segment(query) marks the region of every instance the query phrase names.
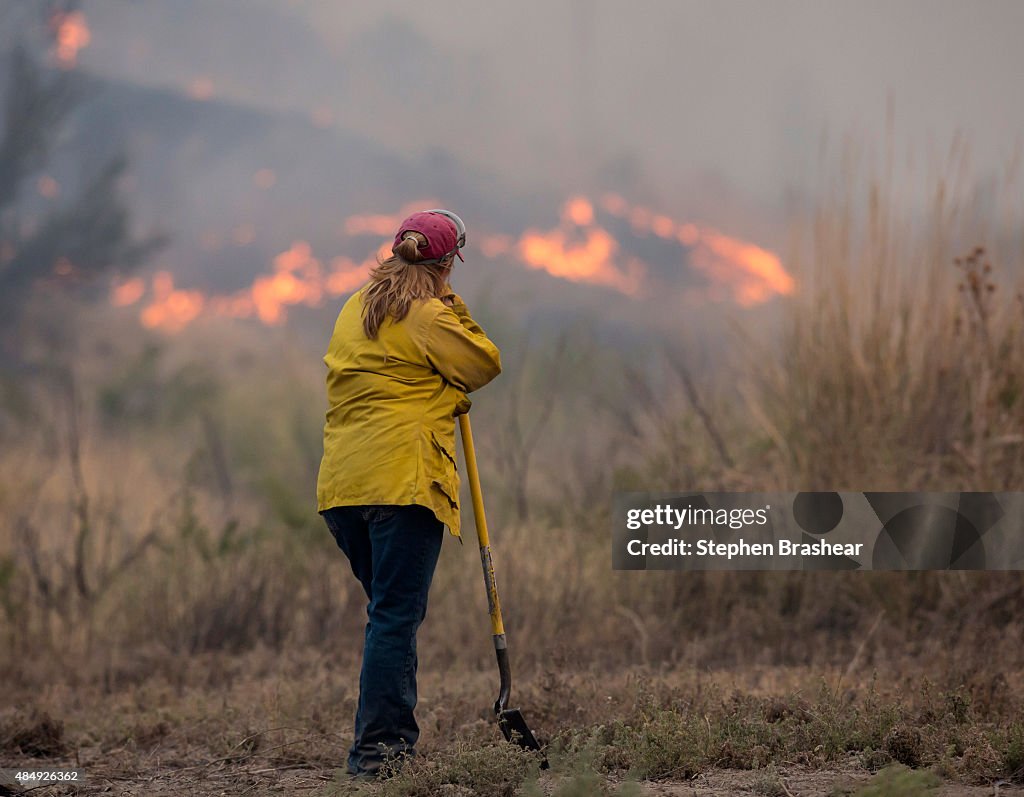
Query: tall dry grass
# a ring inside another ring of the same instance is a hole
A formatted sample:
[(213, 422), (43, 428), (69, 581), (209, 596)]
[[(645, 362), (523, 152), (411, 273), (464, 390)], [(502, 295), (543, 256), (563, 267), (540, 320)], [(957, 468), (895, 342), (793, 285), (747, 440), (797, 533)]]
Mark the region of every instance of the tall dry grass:
[(989, 225), (975, 217), (958, 181), (967, 152), (956, 144), (949, 155), (952, 177), (942, 173), (929, 184), (930, 200), (921, 218), (901, 207), (889, 173), (858, 180), (856, 159), (846, 162), (845, 192), (815, 210), (789, 260), (801, 285), (788, 313), (786, 329), (778, 356), (762, 356), (763, 347), (753, 346), (752, 383), (746, 388), (747, 407), (773, 447), (767, 465), (788, 489), (912, 490), (1012, 490), (1024, 483), (1024, 304), (1020, 250), (989, 232)]

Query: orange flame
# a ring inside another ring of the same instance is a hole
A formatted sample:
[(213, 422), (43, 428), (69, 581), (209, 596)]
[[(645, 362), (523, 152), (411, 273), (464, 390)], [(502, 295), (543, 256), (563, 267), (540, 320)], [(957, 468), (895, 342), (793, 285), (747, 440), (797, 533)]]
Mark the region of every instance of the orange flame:
[(626, 269), (620, 267), (619, 244), (608, 231), (595, 225), (594, 207), (590, 200), (582, 196), (571, 197), (563, 206), (560, 227), (546, 232), (527, 230), (519, 240), (516, 251), (527, 267), (548, 271), (551, 275), (572, 281), (584, 282), (611, 287), (628, 295), (637, 295), (643, 282), (645, 266), (634, 258), (626, 259)]
[(650, 233), (667, 240), (673, 240), (690, 249), (690, 261), (713, 282), (712, 298), (731, 298), (742, 306), (750, 306), (765, 302), (777, 295), (790, 295), (795, 289), (795, 282), (775, 254), (751, 243), (730, 237), (710, 227), (704, 227), (691, 223), (678, 224), (668, 217), (639, 206), (632, 207), (619, 195), (610, 193), (603, 196), (601, 202), (603, 209), (611, 215), (628, 220), (634, 232), (641, 235)]
[(268, 324), (282, 323), (284, 319), (284, 306), (303, 303), (314, 306), (322, 299), (321, 264), (312, 254), (309, 244), (303, 241), (296, 241), (290, 249), (278, 255), (273, 262), (275, 273), (267, 277), (260, 277), (254, 282), (251, 293), (258, 317)]
[(153, 299), (141, 312), (140, 319), (143, 325), (149, 328), (157, 328), (170, 332), (178, 332), (198, 317), (203, 308), (206, 299), (201, 292), (175, 289), (173, 275), (165, 271), (155, 273), (152, 281)]
[(54, 32), (55, 46), (54, 55), (59, 65), (63, 68), (72, 68), (76, 65), (79, 51), (88, 45), (91, 40), (91, 33), (87, 25), (84, 14), (79, 10), (69, 12), (59, 12), (53, 15), (50, 20), (51, 28)]
[(594, 219), (593, 206), (588, 200), (582, 197), (577, 197), (568, 201), (563, 208), (563, 220), (566, 220), (578, 226), (587, 226), (593, 224)]
[(752, 244), (734, 239), (712, 230), (707, 230), (700, 238), (700, 245), (694, 253), (693, 262), (718, 282), (732, 285), (735, 291), (734, 299), (743, 306), (750, 306), (765, 302), (775, 294), (788, 295), (794, 291), (795, 283), (792, 277), (786, 272), (777, 256)]
[(117, 282), (112, 286), (111, 299), (112, 304), (117, 307), (122, 307), (134, 304), (141, 299), (145, 291), (145, 283), (143, 279), (136, 277), (121, 282)]
[[(257, 318), (266, 325), (280, 325), (287, 319), (287, 307), (295, 305), (318, 306), (326, 296), (339, 296), (350, 292), (367, 280), (369, 268), (377, 262), (373, 257), (358, 263), (346, 257), (332, 258), (329, 270), (313, 255), (310, 245), (304, 241), (297, 241), (273, 259), (273, 273), (258, 276), (250, 287), (230, 295), (207, 297), (202, 292), (176, 289), (170, 272), (162, 271), (153, 276), (151, 287), (152, 298), (141, 312), (140, 318), (144, 326), (172, 333), (180, 331), (202, 314), (233, 318)], [(140, 277), (117, 283), (111, 286), (111, 303), (116, 306), (127, 306), (138, 302), (146, 291), (145, 283)]]
[(631, 261), (629, 270), (624, 272), (616, 265), (617, 243), (604, 229), (586, 229), (583, 242), (572, 243), (564, 230), (558, 229), (545, 233), (527, 231), (520, 240), (517, 253), (530, 268), (545, 270), (552, 275), (573, 281), (587, 282), (615, 288), (627, 294), (635, 294), (639, 289), (644, 270), (638, 261)]
[[(642, 206), (632, 206), (618, 194), (606, 193), (595, 202), (583, 196), (573, 196), (563, 204), (558, 226), (547, 231), (528, 229), (518, 237), (484, 233), (474, 238), (485, 258), (514, 257), (529, 269), (542, 270), (557, 278), (608, 287), (632, 297), (647, 291), (650, 266), (625, 251), (610, 231), (598, 223), (597, 210), (626, 222), (637, 236), (653, 235), (686, 249), (689, 263), (702, 272), (711, 285), (696, 294), (701, 299), (733, 300), (745, 308), (795, 291), (795, 283), (775, 254), (751, 243), (730, 237), (710, 227), (680, 222)], [(347, 217), (341, 225), (345, 236), (371, 235), (385, 237), (376, 253), (360, 262), (339, 255), (325, 262), (315, 257), (308, 242), (296, 241), (273, 259), (270, 273), (257, 276), (250, 287), (225, 296), (206, 297), (200, 292), (175, 289), (172, 276), (164, 271), (153, 276), (150, 300), (140, 314), (143, 325), (175, 333), (202, 314), (235, 318), (257, 318), (266, 325), (284, 324), (289, 306), (318, 306), (327, 298), (348, 294), (364, 283), (377, 258), (390, 257), (391, 237), (403, 218), (415, 210), (437, 205), (430, 199), (408, 203), (396, 214), (360, 214)], [(255, 226), (245, 223), (222, 235), (211, 230), (200, 239), (205, 248), (219, 248), (226, 239), (242, 246), (254, 241)], [(137, 303), (145, 294), (145, 282), (137, 278), (111, 286), (111, 302), (118, 307)], [(275, 179), (273, 170), (263, 169), (254, 174), (254, 183), (268, 188)]]
[[(287, 307), (294, 305), (318, 306), (326, 296), (337, 297), (353, 291), (366, 281), (370, 269), (381, 259), (391, 256), (391, 244), (390, 240), (382, 243), (375, 253), (361, 262), (342, 256), (331, 258), (328, 269), (313, 255), (310, 244), (298, 240), (272, 260), (272, 273), (257, 276), (250, 287), (230, 295), (208, 297), (196, 290), (187, 291), (175, 289), (172, 275), (164, 270), (152, 276), (151, 299), (139, 314), (143, 325), (167, 332), (178, 332), (202, 314), (233, 318), (256, 317), (267, 325), (280, 325), (287, 319)], [(352, 216), (344, 224), (347, 234), (379, 233), (386, 228), (389, 237), (394, 226), (413, 211), (438, 205), (430, 198), (409, 203), (394, 216)], [(126, 306), (138, 302), (146, 292), (143, 280), (112, 283), (110, 301), (114, 306)], [(233, 230), (230, 237), (239, 246), (249, 245), (255, 238), (255, 225), (243, 223)], [(207, 250), (220, 248), (228, 235), (222, 236), (215, 231), (207, 231), (200, 238), (200, 245)], [(263, 169), (254, 174), (254, 183), (266, 188), (274, 183), (274, 171)]]
[(200, 76), (193, 79), (189, 84), (187, 88), (187, 92), (190, 97), (198, 101), (208, 101), (213, 97), (215, 88), (212, 79), (206, 76)]

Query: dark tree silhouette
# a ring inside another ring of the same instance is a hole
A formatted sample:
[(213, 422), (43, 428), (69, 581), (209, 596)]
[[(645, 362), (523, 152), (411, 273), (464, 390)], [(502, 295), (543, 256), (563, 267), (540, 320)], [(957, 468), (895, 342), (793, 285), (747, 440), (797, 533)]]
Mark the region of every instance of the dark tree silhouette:
[(77, 194), (44, 212), (26, 198), (25, 185), (44, 170), (54, 156), (55, 144), (71, 113), (83, 99), (72, 73), (37, 63), (24, 42), (18, 42), (9, 51), (0, 143), (0, 334), (13, 328), (21, 319), (20, 309), (32, 293), (44, 286), (46, 290), (94, 285), (97, 277), (114, 269), (123, 274), (135, 268), (164, 243), (162, 236), (136, 237), (132, 230), (130, 210), (119, 191), (119, 179), (128, 164), (123, 156), (113, 158), (85, 179)]

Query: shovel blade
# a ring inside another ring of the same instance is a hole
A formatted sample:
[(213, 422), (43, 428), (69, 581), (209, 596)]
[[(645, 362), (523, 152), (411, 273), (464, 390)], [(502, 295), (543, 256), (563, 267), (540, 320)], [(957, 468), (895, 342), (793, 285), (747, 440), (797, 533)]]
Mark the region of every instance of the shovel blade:
[[(508, 742), (516, 744), (527, 750), (540, 751), (541, 746), (527, 724), (519, 709), (507, 709), (499, 712), (498, 717), (499, 726), (504, 736)], [(548, 769), (548, 763), (545, 758), (540, 765), (542, 769)]]

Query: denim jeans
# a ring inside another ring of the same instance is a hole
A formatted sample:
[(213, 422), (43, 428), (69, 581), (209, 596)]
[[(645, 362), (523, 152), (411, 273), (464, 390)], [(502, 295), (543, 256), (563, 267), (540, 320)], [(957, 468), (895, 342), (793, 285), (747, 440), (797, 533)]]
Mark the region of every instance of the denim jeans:
[(416, 505), (404, 506), (346, 506), (327, 509), (322, 514), (339, 547), (344, 552), (369, 601), (354, 740), (348, 756), (348, 771), (353, 774), (376, 774), (384, 760), (413, 754), (419, 731), (413, 712), (417, 701), (416, 676), (417, 666), (416, 633), (426, 614), (428, 592), (440, 551), (444, 526), (429, 509)]

